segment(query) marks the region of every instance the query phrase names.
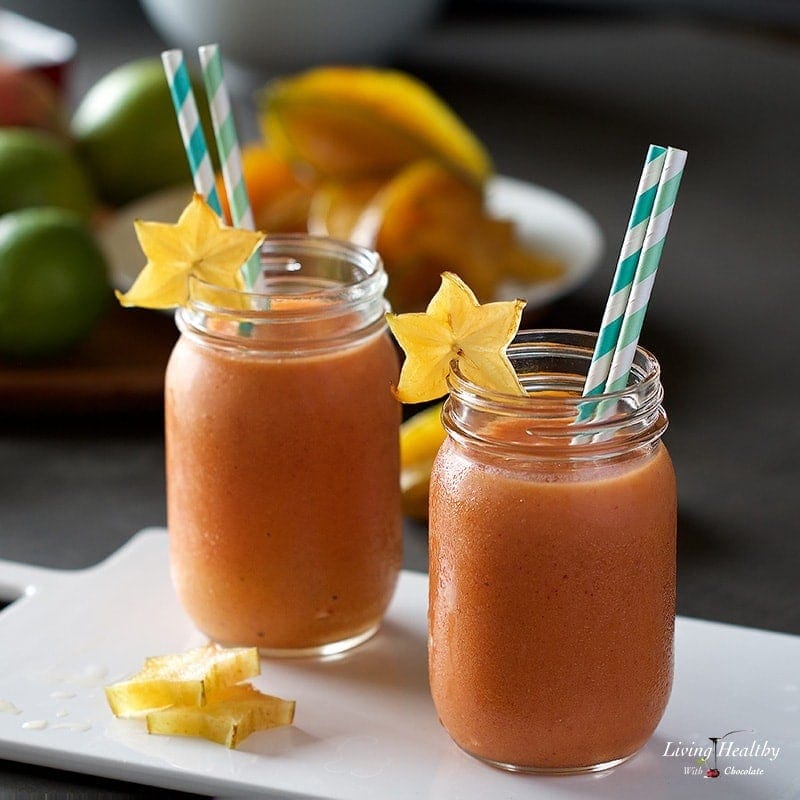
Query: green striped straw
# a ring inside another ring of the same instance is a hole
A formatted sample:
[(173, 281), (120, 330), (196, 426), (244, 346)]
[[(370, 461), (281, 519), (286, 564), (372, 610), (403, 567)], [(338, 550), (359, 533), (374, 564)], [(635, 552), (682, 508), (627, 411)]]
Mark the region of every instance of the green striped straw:
[[(224, 81), (223, 67), (218, 44), (208, 44), (198, 48), (222, 171), (234, 226), (251, 230), (255, 229), (254, 221), (242, 169), (241, 153), (229, 97)], [(260, 253), (256, 251), (242, 268), (248, 287), (253, 290), (261, 273)]]
[(196, 191), (205, 197), (210, 207), (221, 217), (222, 211), (220, 201), (217, 193), (214, 173), (190, 79), (182, 51), (177, 49), (162, 52), (161, 57), (186, 154)]
[[(592, 359), (584, 386), (583, 396), (587, 397), (602, 394), (606, 387), (607, 378), (618, 339), (630, 293), (655, 201), (656, 194), (664, 165), (667, 148), (650, 144), (646, 157), (620, 253)], [(576, 422), (580, 422), (590, 417), (595, 409), (595, 403), (581, 404)]]
[(641, 254), (634, 278), (614, 354), (609, 370), (605, 391), (612, 392), (624, 389), (627, 383), (663, 249), (675, 202), (687, 157), (686, 151), (669, 147), (667, 151), (663, 171), (656, 195), (652, 215), (646, 232)]

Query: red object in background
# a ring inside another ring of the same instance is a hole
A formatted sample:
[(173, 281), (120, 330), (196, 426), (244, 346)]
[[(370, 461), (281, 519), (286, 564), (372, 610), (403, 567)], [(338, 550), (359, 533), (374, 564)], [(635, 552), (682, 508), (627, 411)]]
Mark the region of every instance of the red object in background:
[(21, 71), (33, 73), (47, 78), (56, 88), (59, 95), (63, 95), (67, 82), (69, 66), (75, 55), (78, 45), (72, 36), (6, 10), (0, 10), (0, 62)]

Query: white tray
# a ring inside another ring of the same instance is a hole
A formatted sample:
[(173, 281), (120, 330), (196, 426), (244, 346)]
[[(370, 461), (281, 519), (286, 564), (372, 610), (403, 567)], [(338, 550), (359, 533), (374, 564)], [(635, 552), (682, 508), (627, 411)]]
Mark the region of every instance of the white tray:
[[(0, 597), (20, 599), (0, 613), (0, 756), (8, 759), (205, 794), (349, 800), (474, 800), (534, 798), (627, 800), (713, 797), (789, 800), (800, 797), (800, 637), (686, 619), (678, 619), (675, 687), (665, 718), (647, 747), (626, 765), (599, 775), (559, 778), (507, 774), (476, 762), (458, 750), (438, 723), (428, 692), (426, 669), (427, 576), (404, 572), (384, 627), (373, 640), (338, 660), (265, 661), (257, 685), (271, 693), (298, 700), (295, 726), (252, 735), (236, 752), (202, 740), (147, 735), (140, 721), (114, 719), (105, 703), (102, 686), (138, 670), (145, 656), (181, 650), (203, 642), (177, 604), (169, 580), (166, 537), (160, 529), (141, 532), (116, 554), (96, 567), (76, 572), (59, 572), (0, 561)], [(755, 731), (731, 736), (732, 744), (780, 747), (775, 761), (755, 755), (719, 757), (722, 775), (715, 780), (686, 772), (696, 766), (696, 758), (664, 756), (669, 742), (707, 746), (709, 737), (744, 728)], [(762, 774), (725, 774), (751, 767)]]

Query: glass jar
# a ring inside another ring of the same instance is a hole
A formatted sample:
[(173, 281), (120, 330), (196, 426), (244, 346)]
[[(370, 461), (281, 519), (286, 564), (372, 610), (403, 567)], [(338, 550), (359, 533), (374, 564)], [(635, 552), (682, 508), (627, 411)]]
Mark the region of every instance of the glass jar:
[(368, 639), (377, 629), (393, 593), (401, 563), (402, 536), (399, 485), (398, 428), (402, 412), (390, 389), (398, 377), (398, 360), (384, 320), (386, 276), (379, 256), (370, 250), (327, 239), (297, 235), (268, 238), (262, 248), (262, 275), (258, 293), (223, 290), (190, 277), (189, 304), (175, 315), (181, 335), (170, 358), (166, 378), (167, 507), (172, 577), (180, 602), (201, 631), (224, 645), (258, 646), (267, 655), (306, 655), (338, 653)]
[(430, 504), (430, 566), (429, 665), (432, 694), (441, 721), (456, 743), (468, 753), (493, 765), (515, 771), (562, 773), (601, 770), (621, 763), (642, 747), (656, 728), (669, 698), (672, 679), (675, 593), (676, 491), (673, 467), (661, 438), (666, 426), (658, 361), (643, 349), (637, 350), (627, 389), (592, 399), (603, 413), (580, 424), (575, 422), (596, 336), (581, 331), (523, 331), (509, 349), (509, 357), (528, 394), (527, 398), (492, 393), (470, 383), (456, 369), (442, 417), (448, 435), (433, 467)]

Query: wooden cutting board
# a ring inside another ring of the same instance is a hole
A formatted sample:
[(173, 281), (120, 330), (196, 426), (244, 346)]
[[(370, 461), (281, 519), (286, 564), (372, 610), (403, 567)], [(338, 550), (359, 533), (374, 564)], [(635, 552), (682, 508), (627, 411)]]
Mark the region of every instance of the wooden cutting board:
[(123, 411), (156, 411), (163, 406), (164, 373), (170, 353), (178, 334), (171, 315), (140, 309), (122, 309), (115, 302), (90, 336), (71, 353), (56, 361), (32, 365), (0, 364), (0, 412), (26, 414), (52, 411), (72, 413)]

